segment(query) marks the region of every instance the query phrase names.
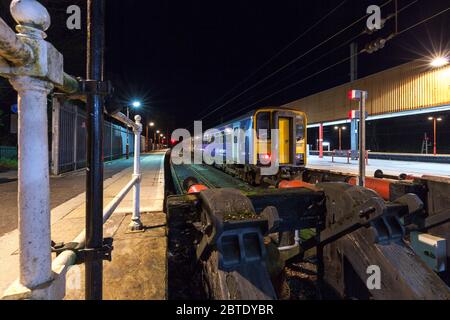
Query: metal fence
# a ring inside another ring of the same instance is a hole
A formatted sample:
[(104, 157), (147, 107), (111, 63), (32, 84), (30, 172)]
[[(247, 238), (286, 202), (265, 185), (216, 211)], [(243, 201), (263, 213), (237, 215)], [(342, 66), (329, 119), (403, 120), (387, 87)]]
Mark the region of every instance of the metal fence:
[[(72, 102), (55, 97), (53, 100), (53, 106), (52, 125), (53, 129), (52, 144), (52, 174), (57, 175), (85, 168), (87, 151), (86, 140), (86, 113), (78, 106)], [(104, 161), (111, 161), (126, 156), (127, 129), (121, 126), (105, 121), (103, 130), (104, 140)], [(134, 133), (130, 130), (128, 134), (130, 149), (130, 155), (134, 149)]]
[(18, 156), (18, 152), (17, 147), (8, 147), (0, 146), (0, 159), (15, 160), (16, 160)]

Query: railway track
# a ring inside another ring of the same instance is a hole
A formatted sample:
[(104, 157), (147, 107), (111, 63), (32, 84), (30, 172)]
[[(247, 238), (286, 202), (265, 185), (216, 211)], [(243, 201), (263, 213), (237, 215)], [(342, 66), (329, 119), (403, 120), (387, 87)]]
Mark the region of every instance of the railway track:
[(197, 179), (199, 183), (204, 185), (210, 189), (229, 188), (237, 189), (246, 192), (253, 192), (262, 189), (253, 187), (246, 183), (223, 172), (211, 166), (206, 165), (171, 165), (171, 171), (174, 183), (176, 194), (184, 194), (189, 190), (185, 190), (183, 183), (186, 179), (192, 177)]

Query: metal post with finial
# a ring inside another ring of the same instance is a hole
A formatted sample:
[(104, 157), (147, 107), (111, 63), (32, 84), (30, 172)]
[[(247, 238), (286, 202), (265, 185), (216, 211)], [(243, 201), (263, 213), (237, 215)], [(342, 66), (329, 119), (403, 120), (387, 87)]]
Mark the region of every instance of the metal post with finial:
[[(63, 57), (49, 42), (45, 41), (46, 35), (45, 31), (50, 27), (51, 21), (50, 16), (45, 7), (35, 0), (13, 0), (10, 6), (10, 11), (17, 24), (16, 29), (18, 34), (14, 33), (0, 17), (0, 75), (7, 78), (18, 93), (18, 160), (19, 164), (18, 177), (19, 182), (18, 193), (19, 236), (20, 247), (19, 252), (20, 263), (19, 280), (7, 290), (6, 295), (17, 296), (24, 298), (36, 298), (32, 295), (36, 289), (41, 290), (54, 280), (51, 265), (50, 203), (48, 138), (47, 97), (56, 85), (61, 88), (64, 84)], [(25, 291), (29, 296), (21, 296)]]
[(134, 169), (133, 178), (137, 178), (140, 180), (134, 185), (133, 198), (133, 210), (132, 221), (130, 225), (131, 231), (140, 231), (143, 229), (143, 225), (141, 221), (140, 202), (140, 186), (141, 176), (140, 163), (141, 145), (141, 141), (140, 137), (143, 130), (142, 119), (138, 114), (135, 118), (136, 126), (137, 124), (138, 129), (134, 129), (135, 140), (134, 145)]

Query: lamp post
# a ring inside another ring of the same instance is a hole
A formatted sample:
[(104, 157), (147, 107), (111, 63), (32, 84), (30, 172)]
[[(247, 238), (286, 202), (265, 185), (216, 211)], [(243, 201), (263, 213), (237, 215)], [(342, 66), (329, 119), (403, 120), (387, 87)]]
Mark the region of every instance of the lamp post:
[(335, 126), (337, 127), (333, 128), (339, 132), (339, 151), (342, 151), (342, 132), (348, 129), (346, 128), (348, 127), (343, 126), (345, 127), (341, 127)]
[[(158, 138), (161, 131), (160, 130), (156, 130), (154, 133), (154, 142), (157, 146), (158, 144)], [(158, 146), (157, 148), (159, 148)]]
[(150, 145), (149, 140), (150, 142), (149, 135), (149, 128), (153, 128), (155, 125), (155, 123), (154, 122), (150, 122), (146, 128), (146, 143), (147, 151), (150, 151)]
[[(450, 64), (450, 60), (448, 57), (439, 55), (432, 58), (430, 65), (433, 68), (440, 68), (446, 66)], [(428, 120), (433, 121), (434, 137), (434, 156), (438, 155), (437, 154), (437, 124), (438, 122), (442, 122), (443, 119), (440, 117), (429, 117)]]
[(442, 118), (440, 117), (428, 117), (429, 121), (433, 121), (434, 139), (434, 156), (437, 156), (437, 124), (438, 122), (442, 122)]
[[(129, 148), (130, 150), (129, 141), (129, 126), (127, 126), (126, 143), (126, 159), (129, 159)], [(136, 109), (141, 107), (141, 102), (136, 100), (132, 102), (131, 106)], [(127, 118), (130, 119), (130, 106), (127, 106)]]

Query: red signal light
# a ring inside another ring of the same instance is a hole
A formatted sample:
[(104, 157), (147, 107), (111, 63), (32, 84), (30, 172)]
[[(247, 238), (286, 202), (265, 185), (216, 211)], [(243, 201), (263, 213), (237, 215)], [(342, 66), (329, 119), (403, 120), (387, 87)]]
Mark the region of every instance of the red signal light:
[(348, 92), (348, 96), (349, 100), (360, 100), (361, 98), (361, 91), (357, 90), (351, 90)]
[(360, 90), (352, 90), (348, 92), (348, 98), (351, 100), (361, 101), (363, 98), (366, 99), (368, 98), (368, 95), (366, 91)]

